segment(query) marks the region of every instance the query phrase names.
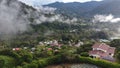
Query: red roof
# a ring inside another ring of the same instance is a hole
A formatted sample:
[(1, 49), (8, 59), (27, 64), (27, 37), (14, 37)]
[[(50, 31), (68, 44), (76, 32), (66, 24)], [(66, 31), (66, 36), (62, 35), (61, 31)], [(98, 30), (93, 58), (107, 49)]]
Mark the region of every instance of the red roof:
[(19, 48), (13, 48), (14, 51), (19, 51), (21, 49)]
[[(114, 47), (110, 47), (110, 46), (104, 43), (97, 43), (95, 44), (91, 47), (97, 49), (95, 50), (93, 50), (88, 53), (91, 55), (95, 54), (93, 55), (99, 55), (101, 57), (106, 57), (110, 55), (108, 54), (114, 54), (115, 50), (115, 48)], [(97, 50), (98, 47), (99, 48), (105, 50), (107, 51), (105, 52), (101, 50)]]
[(104, 50), (108, 50), (110, 46), (104, 43), (97, 43), (93, 45), (92, 48), (99, 48)]
[(50, 51), (53, 49), (51, 48), (46, 49), (49, 51)]
[(92, 48), (98, 48), (100, 44), (101, 43), (97, 43), (93, 45)]
[(90, 51), (89, 54), (91, 55), (95, 54), (93, 55), (100, 55), (98, 56), (103, 57), (108, 56), (108, 54), (102, 51), (96, 50), (92, 50), (94, 51)]
[(115, 47), (109, 47), (108, 51), (107, 52), (114, 54), (115, 52)]

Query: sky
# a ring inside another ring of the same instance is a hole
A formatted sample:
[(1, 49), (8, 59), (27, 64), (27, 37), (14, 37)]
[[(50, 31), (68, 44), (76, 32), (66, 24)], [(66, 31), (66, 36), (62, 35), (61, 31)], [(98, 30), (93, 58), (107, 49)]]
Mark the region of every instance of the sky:
[(102, 1), (100, 0), (19, 0), (26, 3), (30, 5), (34, 4), (32, 3), (36, 4), (34, 3), (38, 4), (39, 3), (41, 5), (43, 5), (55, 2), (57, 1), (62, 2), (68, 3), (66, 2), (82, 2), (95, 1)]

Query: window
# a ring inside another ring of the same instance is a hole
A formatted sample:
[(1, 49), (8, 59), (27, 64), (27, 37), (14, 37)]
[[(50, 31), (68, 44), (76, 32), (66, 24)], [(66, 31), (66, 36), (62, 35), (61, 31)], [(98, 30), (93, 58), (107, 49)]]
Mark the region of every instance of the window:
[(112, 55), (110, 52), (109, 55)]

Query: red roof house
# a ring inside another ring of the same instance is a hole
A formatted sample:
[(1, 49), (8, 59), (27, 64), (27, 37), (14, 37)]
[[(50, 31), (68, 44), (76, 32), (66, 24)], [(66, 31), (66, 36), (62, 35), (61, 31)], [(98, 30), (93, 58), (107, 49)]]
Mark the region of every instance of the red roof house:
[(108, 45), (104, 43), (97, 43), (93, 45), (92, 48), (94, 50), (90, 51), (89, 50), (89, 55), (94, 57), (104, 59), (108, 59), (109, 57), (109, 60), (113, 60), (113, 58), (115, 51), (115, 47), (111, 47)]
[(11, 50), (15, 51), (19, 51), (21, 49), (19, 48), (14, 48)]

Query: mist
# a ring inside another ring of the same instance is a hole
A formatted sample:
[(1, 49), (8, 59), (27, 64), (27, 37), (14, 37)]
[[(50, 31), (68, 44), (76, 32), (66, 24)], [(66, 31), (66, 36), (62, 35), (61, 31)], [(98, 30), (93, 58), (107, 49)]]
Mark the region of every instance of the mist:
[(62, 23), (66, 23), (70, 24), (74, 23), (78, 21), (78, 19), (74, 17), (71, 19), (64, 16), (60, 14), (56, 14), (55, 11), (56, 10), (58, 10), (56, 8), (48, 7), (38, 6), (34, 6), (34, 8), (36, 8), (39, 13), (40, 14), (34, 15), (37, 16), (37, 15), (39, 16), (33, 19), (35, 19), (34, 23), (39, 24), (46, 22), (50, 22), (51, 23), (55, 21), (61, 22)]
[(21, 9), (21, 4), (17, 2), (19, 1), (13, 0), (10, 1), (6, 0), (2, 0), (0, 3), (0, 35), (2, 38), (9, 37), (16, 35), (17, 33), (21, 33), (28, 30), (28, 26), (30, 26), (26, 23), (29, 21), (25, 20), (25, 18), (24, 18), (20, 16), (19, 17)]
[(116, 23), (120, 22), (120, 18), (115, 18), (114, 15), (110, 14), (108, 15), (95, 15), (93, 19), (93, 22), (105, 22)]
[(116, 39), (120, 38), (120, 25), (119, 27), (120, 18), (118, 17), (116, 17), (112, 14), (108, 14), (110, 15), (95, 15), (93, 19), (92, 20), (94, 24), (95, 22), (98, 26), (98, 23), (100, 27), (103, 26), (105, 26), (100, 29), (108, 28), (110, 33), (111, 32), (112, 32), (112, 36), (111, 34), (110, 39)]
[[(48, 7), (38, 6), (40, 7), (36, 6), (32, 6), (32, 8), (29, 8), (23, 7), (23, 4), (17, 0), (1, 0), (0, 3), (0, 38), (4, 39), (7, 38), (11, 38), (21, 33), (23, 33), (27, 31), (29, 31), (33, 28), (30, 27), (31, 22), (33, 24), (40, 24), (45, 22), (49, 22), (51, 23), (55, 21), (59, 21), (57, 22), (72, 24), (73, 22), (73, 24), (79, 20), (76, 18), (74, 18), (70, 19), (66, 17), (59, 14), (56, 14), (55, 12), (56, 8)], [(26, 14), (22, 11), (26, 11), (27, 14)], [(33, 19), (33, 21), (30, 21), (30, 19)], [(31, 9), (33, 8), (36, 10)]]

